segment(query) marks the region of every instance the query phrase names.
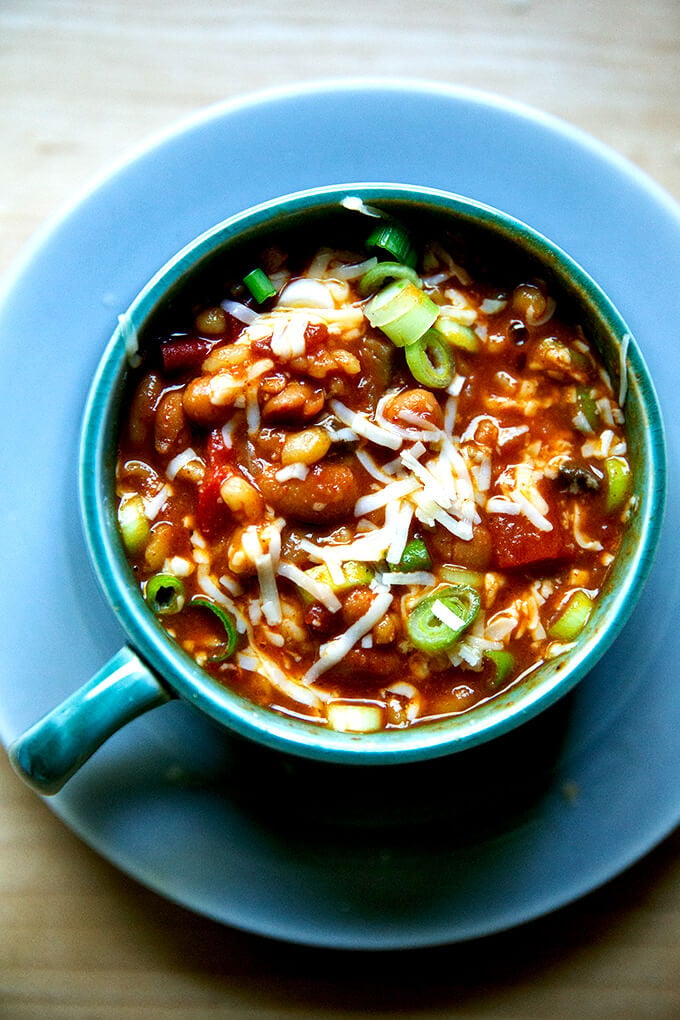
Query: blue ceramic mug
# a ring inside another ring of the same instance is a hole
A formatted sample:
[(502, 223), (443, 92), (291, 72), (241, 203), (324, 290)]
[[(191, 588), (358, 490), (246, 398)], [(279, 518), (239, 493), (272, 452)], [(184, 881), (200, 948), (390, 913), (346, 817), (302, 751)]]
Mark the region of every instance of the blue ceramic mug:
[(348, 196), (405, 218), (427, 214), (450, 226), (472, 230), (530, 261), (573, 305), (615, 379), (621, 369), (621, 341), (631, 331), (601, 289), (568, 255), (529, 227), (495, 209), (450, 193), (414, 186), (383, 184), (349, 184), (305, 191), (268, 202), (231, 217), (187, 245), (148, 282), (124, 316), (106, 348), (92, 385), (84, 415), (79, 466), (81, 513), (87, 547), (100, 584), (127, 637), (127, 644), (92, 678), (13, 743), (8, 752), (15, 770), (40, 793), (55, 793), (111, 735), (133, 718), (174, 698), (182, 698), (225, 729), (266, 746), (316, 760), (364, 764), (401, 763), (432, 758), (480, 744), (509, 731), (546, 709), (584, 677), (609, 647), (629, 617), (650, 568), (660, 530), (665, 496), (665, 448), (661, 417), (654, 389), (639, 349), (631, 336), (625, 354), (627, 389), (625, 409), (638, 504), (612, 572), (583, 633), (571, 651), (540, 666), (517, 685), (467, 713), (419, 726), (376, 733), (349, 734), (322, 727), (263, 708), (217, 683), (169, 638), (144, 601), (126, 558), (117, 527), (114, 468), (120, 406), (129, 366), (130, 341), (176, 288), (200, 274), (217, 254), (265, 239), (273, 229), (303, 229), (309, 220), (337, 213)]

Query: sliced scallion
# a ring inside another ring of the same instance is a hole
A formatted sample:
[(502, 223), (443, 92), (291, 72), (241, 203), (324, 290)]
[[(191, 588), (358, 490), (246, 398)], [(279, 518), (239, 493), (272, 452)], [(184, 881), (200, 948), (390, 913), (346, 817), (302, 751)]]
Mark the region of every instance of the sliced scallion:
[(204, 608), (213, 613), (223, 626), (226, 638), (222, 650), (214, 655), (209, 656), (209, 662), (222, 662), (232, 657), (237, 645), (237, 633), (235, 625), (229, 614), (220, 606), (204, 596), (195, 596), (191, 599), (190, 606)]
[(385, 718), (385, 707), (381, 703), (368, 701), (362, 702), (357, 701), (353, 702), (337, 700), (329, 701), (326, 709), (328, 724), (333, 730), (341, 732), (360, 733), (376, 732), (384, 728)]
[[(335, 593), (349, 590), (351, 588), (364, 585), (369, 585), (375, 576), (375, 571), (369, 564), (358, 561), (345, 561), (340, 569), (343, 580), (338, 582), (334, 580), (326, 564), (319, 564), (306, 570), (306, 575), (316, 581), (325, 584)], [(304, 600), (312, 597), (302, 590), (301, 595)]]
[(594, 607), (594, 601), (583, 589), (576, 589), (569, 597), (559, 613), (548, 629), (549, 636), (560, 641), (569, 642), (573, 641), (578, 637), (588, 620)]
[[(435, 654), (446, 651), (452, 647), (463, 633), (472, 623), (479, 612), (480, 604), (480, 595), (476, 589), (468, 585), (453, 585), (435, 592), (418, 603), (409, 616), (407, 622), (407, 633), (412, 644), (418, 649), (428, 654)], [(447, 623), (437, 615), (438, 604), (443, 607), (446, 612), (439, 614), (447, 617)]]
[(432, 567), (432, 561), (425, 542), (419, 538), (415, 538), (408, 542), (405, 547), (398, 565), (397, 570), (405, 572), (411, 572), (424, 570), (427, 571)]
[(358, 288), (360, 295), (365, 297), (375, 291), (387, 281), (404, 278), (409, 280), (417, 286), (421, 287), (421, 281), (415, 270), (410, 267), (394, 261), (385, 261), (379, 263), (368, 270), (362, 277), (359, 283)]
[(403, 347), (415, 342), (433, 325), (438, 313), (437, 305), (418, 287), (409, 279), (397, 279), (386, 285), (366, 304), (365, 313), (371, 325), (381, 329), (396, 346)]
[(390, 219), (384, 219), (371, 233), (366, 243), (366, 247), (370, 250), (375, 249), (385, 253), (398, 262), (413, 267), (417, 259), (417, 255), (407, 231), (402, 225)]
[(580, 387), (577, 391), (576, 397), (578, 410), (584, 417), (591, 431), (596, 432), (600, 426), (600, 420), (596, 402), (590, 390), (585, 387)]
[(405, 348), (405, 356), (409, 369), (416, 380), (427, 387), (440, 389), (445, 388), (451, 383), (455, 370), (455, 360), (450, 346), (438, 333), (436, 329), (429, 329), (423, 336)]
[(459, 322), (451, 316), (440, 315), (437, 320), (435, 326), (437, 330), (450, 345), (472, 353), (477, 353), (481, 347), (480, 339), (476, 332), (469, 326)]
[(123, 542), (128, 553), (135, 555), (144, 548), (148, 540), (150, 533), (149, 523), (145, 513), (144, 503), (141, 497), (136, 494), (122, 500), (118, 508), (118, 522)]
[(450, 584), (457, 585), (469, 585), (478, 589), (482, 589), (485, 582), (485, 573), (458, 566), (444, 565), (440, 569), (440, 575), (442, 579)]
[(243, 278), (243, 282), (246, 286), (257, 303), (260, 304), (272, 297), (276, 296), (276, 289), (266, 273), (260, 268), (255, 268)]
[(607, 486), (605, 504), (605, 512), (610, 513), (621, 508), (630, 493), (632, 485), (632, 477), (630, 465), (623, 456), (611, 456), (606, 458), (604, 464)]
[(182, 580), (171, 573), (158, 573), (149, 578), (145, 587), (145, 595), (147, 602), (154, 613), (158, 615), (172, 615), (181, 611), (185, 603), (185, 590)]
[(514, 657), (511, 652), (501, 649), (492, 649), (484, 651), (484, 658), (492, 665), (492, 673), (487, 682), (489, 689), (494, 690), (502, 686), (506, 681), (513, 669), (515, 664)]

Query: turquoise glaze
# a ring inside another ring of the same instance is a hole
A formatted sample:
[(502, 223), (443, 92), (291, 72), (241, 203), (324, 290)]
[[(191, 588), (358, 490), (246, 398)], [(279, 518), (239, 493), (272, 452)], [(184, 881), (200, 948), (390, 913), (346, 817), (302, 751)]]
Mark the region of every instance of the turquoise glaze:
[(86, 683), (43, 719), (38, 722), (9, 747), (8, 752), (12, 765), (33, 787), (46, 794), (56, 793), (103, 742), (122, 726), (146, 711), (168, 701), (171, 695), (148, 668), (130, 648), (123, 647)]
[(434, 189), (388, 184), (350, 184), (301, 192), (257, 206), (216, 226), (178, 253), (142, 290), (113, 336), (99, 366), (87, 404), (82, 433), (80, 464), (81, 513), (89, 552), (101, 586), (135, 650), (120, 653), (91, 681), (14, 743), (9, 754), (17, 770), (41, 792), (54, 793), (110, 734), (130, 719), (174, 695), (183, 698), (225, 728), (267, 746), (317, 760), (363, 764), (394, 764), (436, 757), (476, 745), (508, 732), (545, 709), (573, 688), (607, 650), (628, 619), (650, 569), (661, 526), (665, 495), (665, 447), (662, 423), (655, 392), (637, 345), (631, 337), (626, 356), (627, 396), (625, 407), (636, 483), (637, 508), (609, 582), (582, 637), (571, 652), (537, 669), (514, 687), (468, 713), (434, 723), (378, 734), (345, 734), (271, 712), (214, 683), (184, 652), (172, 643), (145, 604), (130, 571), (117, 533), (113, 470), (117, 417), (127, 366), (126, 338), (136, 333), (175, 287), (206, 268), (215, 253), (268, 235), (273, 229), (296, 228), (310, 215), (361, 215), (340, 209), (343, 198), (353, 195), (407, 220), (409, 215), (484, 233), (540, 263), (541, 273), (578, 304), (580, 317), (597, 343), (614, 378), (618, 376), (621, 339), (631, 331), (603, 292), (571, 258), (531, 228), (491, 207)]

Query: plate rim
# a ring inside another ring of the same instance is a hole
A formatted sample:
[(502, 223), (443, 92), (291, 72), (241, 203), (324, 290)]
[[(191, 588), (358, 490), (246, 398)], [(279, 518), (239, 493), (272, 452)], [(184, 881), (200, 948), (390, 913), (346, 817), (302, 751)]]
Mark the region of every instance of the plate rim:
[[(432, 94), (459, 101), (478, 103), (520, 116), (590, 150), (639, 184), (677, 220), (680, 232), (680, 205), (662, 186), (624, 156), (580, 129), (559, 118), (521, 102), (483, 90), (403, 77), (360, 77), (326, 78), (257, 90), (211, 104), (186, 115), (132, 148), (96, 175), (36, 231), (0, 281), (0, 322), (6, 300), (10, 298), (16, 284), (29, 269), (33, 259), (57, 235), (62, 226), (77, 209), (92, 198), (122, 171), (167, 143), (207, 124), (253, 106), (264, 106), (276, 102), (291, 102), (303, 97), (317, 97), (329, 93), (346, 93), (358, 90), (401, 92), (406, 91), (425, 96)], [(627, 862), (580, 892), (506, 925), (459, 938), (454, 935), (438, 940), (425, 938), (412, 942), (399, 939), (392, 942), (380, 941), (358, 947), (368, 949), (391, 949), (424, 947), (456, 942), (499, 932), (541, 917), (582, 897), (622, 872), (669, 835), (675, 826), (674, 822), (667, 831), (654, 834), (651, 842), (639, 839)], [(87, 844), (122, 871), (152, 888), (160, 895), (190, 910), (196, 909), (185, 901), (126, 867), (103, 846), (97, 843), (57, 800), (49, 802), (55, 813)], [(343, 946), (336, 941), (311, 941), (252, 927), (198, 910), (200, 914), (241, 930), (288, 941), (329, 948), (356, 948), (356, 944)]]

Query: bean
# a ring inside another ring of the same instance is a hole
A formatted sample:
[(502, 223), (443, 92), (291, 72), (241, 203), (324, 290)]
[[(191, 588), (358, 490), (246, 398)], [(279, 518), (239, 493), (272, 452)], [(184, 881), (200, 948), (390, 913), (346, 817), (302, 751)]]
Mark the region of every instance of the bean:
[(369, 610), (374, 598), (374, 593), (367, 585), (362, 585), (357, 587), (350, 589), (344, 597), (342, 608), (342, 616), (344, 621), (348, 626), (355, 622)]
[(220, 496), (227, 507), (241, 520), (245, 522), (253, 522), (260, 519), (264, 512), (264, 502), (262, 496), (253, 485), (240, 475), (235, 474), (225, 478), (220, 487)]
[(216, 373), (221, 370), (228, 369), (241, 364), (247, 360), (250, 355), (248, 347), (244, 344), (226, 344), (214, 348), (203, 362), (202, 367), (203, 372), (210, 374)]
[(167, 456), (174, 456), (187, 447), (190, 441), (190, 435), (183, 409), (183, 395), (181, 390), (172, 390), (164, 394), (159, 404), (155, 419), (154, 434), (155, 449), (159, 454)]
[(316, 416), (322, 409), (325, 398), (323, 390), (313, 388), (311, 384), (295, 380), (288, 383), (284, 389), (270, 398), (265, 404), (261, 415), (265, 420), (286, 421), (304, 421)]
[(343, 518), (352, 512), (361, 491), (358, 480), (350, 463), (343, 461), (323, 462), (312, 465), (305, 479), (291, 479), (283, 483), (275, 478), (277, 467), (271, 466), (263, 470), (260, 466), (256, 481), (265, 499), (274, 509), (288, 520), (308, 523), (329, 522)]
[(223, 407), (212, 402), (211, 375), (204, 375), (191, 380), (185, 388), (183, 396), (183, 407), (186, 414), (190, 419), (200, 425), (207, 426), (216, 425), (223, 421), (225, 416)]
[(145, 565), (151, 571), (159, 571), (170, 554), (174, 535), (174, 528), (168, 523), (162, 523), (153, 528), (145, 550)]
[(154, 373), (147, 373), (141, 380), (137, 387), (131, 402), (128, 429), (130, 440), (136, 445), (144, 444), (153, 427), (156, 406), (162, 391), (162, 385), (159, 377)]
[(415, 388), (403, 391), (392, 398), (386, 405), (384, 414), (386, 418), (398, 425), (404, 426), (412, 423), (402, 419), (402, 413), (406, 411), (423, 419), (438, 428), (443, 428), (444, 421), (442, 411), (432, 391), (420, 388)]
[(225, 332), (227, 325), (227, 315), (221, 307), (206, 308), (196, 316), (195, 325), (198, 332), (209, 335), (218, 335)]
[(310, 465), (322, 459), (330, 449), (331, 443), (330, 437), (324, 428), (314, 427), (297, 433), (291, 433), (286, 438), (281, 453), (281, 464), (286, 465), (294, 463), (302, 463), (306, 465)]
[(537, 325), (547, 321), (550, 317), (555, 305), (537, 284), (525, 283), (515, 288), (512, 297), (512, 308), (519, 313), (528, 325)]

